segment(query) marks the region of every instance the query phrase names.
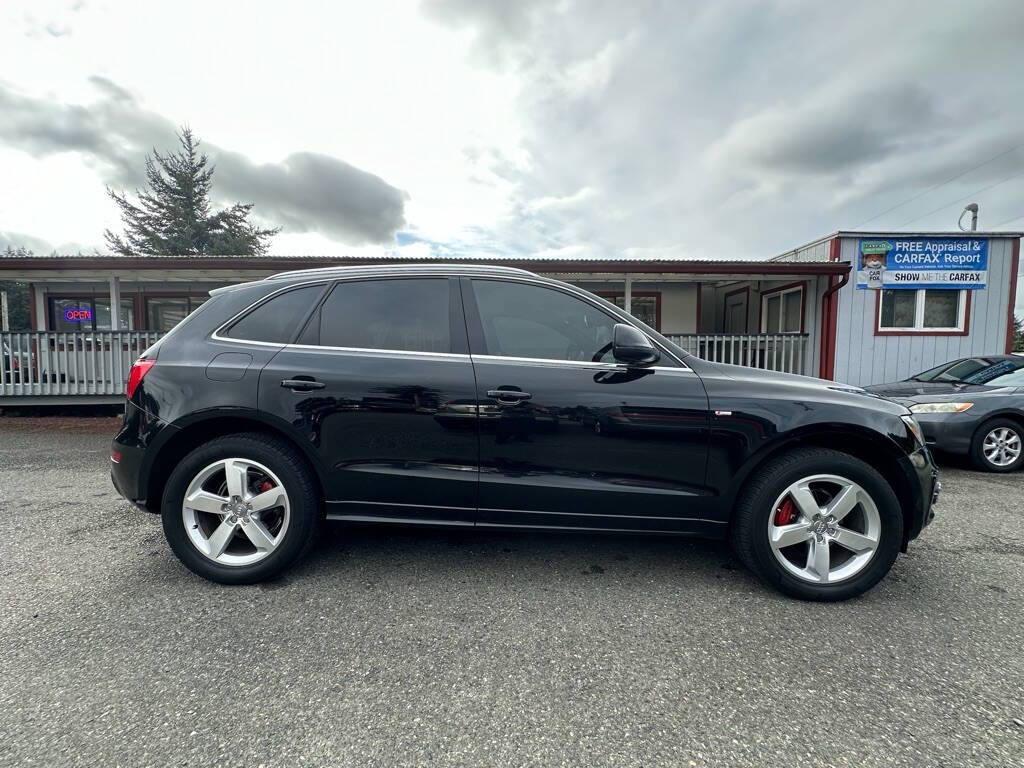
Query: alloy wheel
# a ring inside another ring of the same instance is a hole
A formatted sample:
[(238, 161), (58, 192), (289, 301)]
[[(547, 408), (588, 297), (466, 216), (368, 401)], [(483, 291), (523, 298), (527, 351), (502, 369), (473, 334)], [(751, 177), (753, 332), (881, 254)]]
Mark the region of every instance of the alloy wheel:
[(786, 571), (808, 583), (829, 584), (846, 580), (863, 571), (878, 550), (881, 534), (881, 520), (877, 506), (865, 489), (847, 478), (836, 475), (821, 474), (803, 478), (793, 483), (778, 496), (768, 520), (768, 538), (773, 555)]
[(244, 566), (259, 562), (274, 552), (284, 539), (291, 518), (288, 494), (280, 479), (268, 468), (257, 462), (242, 458), (226, 458), (208, 465), (195, 476), (187, 488), (182, 504), (182, 517), (189, 540), (203, 556), (221, 565)]
[(1006, 467), (1017, 461), (1021, 454), (1022, 444), (1020, 435), (1011, 428), (1001, 426), (990, 431), (985, 437), (982, 444), (982, 452), (987, 462), (998, 467)]

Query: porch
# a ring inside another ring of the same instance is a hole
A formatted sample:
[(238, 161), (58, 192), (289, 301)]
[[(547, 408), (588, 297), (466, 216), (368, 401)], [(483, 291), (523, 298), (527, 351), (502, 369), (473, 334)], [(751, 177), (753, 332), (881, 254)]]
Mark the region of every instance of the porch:
[[(0, 367), (0, 405), (116, 403), (122, 398), (132, 360), (207, 298), (212, 287), (261, 278), (286, 269), (373, 263), (369, 259), (316, 257), (169, 257), (129, 258), (105, 257), (0, 257), (0, 278), (29, 283), (31, 329), (0, 333), (3, 355)], [(767, 261), (631, 260), (483, 259), (474, 261), (517, 267), (580, 286), (613, 302), (693, 354), (707, 360), (804, 375), (819, 375), (827, 293), (850, 268), (846, 263)], [(380, 258), (373, 260), (399, 263), (410, 259)]]

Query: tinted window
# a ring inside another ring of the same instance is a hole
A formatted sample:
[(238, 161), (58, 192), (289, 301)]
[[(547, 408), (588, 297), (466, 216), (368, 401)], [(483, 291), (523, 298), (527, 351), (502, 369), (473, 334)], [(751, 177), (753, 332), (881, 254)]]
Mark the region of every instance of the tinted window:
[(426, 278), (344, 282), (336, 285), (321, 309), (319, 344), (327, 346), (447, 353), (451, 350), (449, 311), (449, 283), (447, 279)]
[(616, 319), (582, 300), (550, 288), (502, 281), (475, 280), (473, 284), (481, 319), (488, 355), (579, 361), (612, 360), (610, 352), (601, 350), (611, 341)]
[(266, 342), (287, 343), (291, 342), (299, 326), (319, 299), (325, 289), (325, 285), (315, 285), (295, 289), (275, 296), (257, 307), (232, 325), (225, 335), (231, 338)]
[[(946, 363), (912, 377), (913, 380), (929, 382), (956, 382), (985, 383), (981, 381), (973, 381), (974, 375), (979, 375), (984, 378), (985, 372), (991, 370), (1002, 361), (980, 358), (967, 358)], [(1004, 368), (992, 373), (993, 376), (1008, 370)], [(1011, 360), (1010, 370), (1015, 368)]]

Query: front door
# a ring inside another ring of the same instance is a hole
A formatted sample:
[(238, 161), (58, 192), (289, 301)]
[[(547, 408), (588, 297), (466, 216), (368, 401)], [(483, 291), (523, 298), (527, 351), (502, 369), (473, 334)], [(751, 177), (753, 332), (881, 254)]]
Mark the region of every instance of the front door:
[(704, 486), (709, 423), (708, 402), (702, 382), (694, 372), (665, 356), (655, 367), (631, 368), (614, 363), (606, 349), (618, 319), (598, 303), (569, 290), (513, 279), (462, 279), (480, 415), (480, 525), (515, 525), (709, 532), (716, 524), (707, 521), (710, 499)]
[(340, 519), (399, 519), (414, 522), (448, 522), (472, 525), (476, 514), (478, 440), (474, 375), (466, 346), (465, 331), (457, 278), (418, 278), (347, 280), (335, 285), (295, 343), (282, 349), (262, 371), (260, 379), (260, 409), (285, 421), (318, 454), (328, 477), (326, 496), (328, 517)]
[(748, 329), (748, 297), (746, 289), (725, 295), (725, 333), (746, 333)]

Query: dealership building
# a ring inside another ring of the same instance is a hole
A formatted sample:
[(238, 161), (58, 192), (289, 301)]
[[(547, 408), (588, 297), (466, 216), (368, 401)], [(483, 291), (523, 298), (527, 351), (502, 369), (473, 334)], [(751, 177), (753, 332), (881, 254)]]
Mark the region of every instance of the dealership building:
[[(518, 267), (581, 286), (618, 304), (692, 353), (711, 360), (809, 375), (861, 386), (900, 379), (956, 357), (1009, 352), (1011, 345), (1021, 232), (856, 232), (840, 231), (766, 260), (477, 258), (466, 261)], [(120, 398), (131, 360), (207, 298), (210, 290), (227, 284), (256, 280), (286, 270), (369, 263), (414, 263), (420, 260), (403, 257), (252, 256), (28, 256), (0, 253), (0, 280), (29, 283), (31, 331), (0, 332), (4, 357), (0, 372), (0, 405), (116, 402)]]

